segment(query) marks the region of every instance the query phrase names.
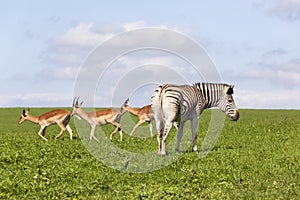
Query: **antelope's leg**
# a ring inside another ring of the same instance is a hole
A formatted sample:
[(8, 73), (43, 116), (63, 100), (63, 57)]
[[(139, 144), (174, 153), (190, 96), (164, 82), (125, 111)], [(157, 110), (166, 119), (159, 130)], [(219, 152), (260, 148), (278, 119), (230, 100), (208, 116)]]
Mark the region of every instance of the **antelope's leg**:
[(45, 126), (41, 126), (40, 130), (39, 130), (38, 134), (43, 140), (48, 141), (43, 135), (42, 132), (43, 134), (43, 130), (47, 127)]
[(123, 133), (121, 128), (117, 129), (119, 130), (120, 136), (120, 140), (122, 143), (123, 139)]
[[(112, 132), (110, 136), (110, 140), (112, 140), (113, 137), (118, 130), (121, 129), (121, 125), (115, 121), (111, 121), (113, 122), (109, 122), (116, 127), (114, 131)], [(121, 137), (121, 132), (120, 135)]]
[(73, 133), (71, 128), (69, 124), (66, 126), (66, 128), (70, 135), (70, 140), (74, 139), (73, 138)]
[(45, 136), (47, 127), (47, 125), (43, 130), (41, 134), (44, 136)]
[(97, 138), (94, 136), (96, 125), (91, 125), (90, 139), (89, 140), (90, 142), (93, 138), (94, 139), (98, 142), (99, 142)]
[(55, 139), (59, 138), (64, 132), (66, 129), (66, 128), (61, 121), (57, 120), (56, 119), (56, 123), (61, 129), (60, 133), (55, 137)]
[(179, 129), (178, 126), (177, 122), (173, 122), (173, 124), (175, 128), (177, 131), (177, 133)]
[(153, 125), (151, 120), (149, 123), (149, 128), (151, 137), (153, 137)]
[[(70, 135), (70, 139), (72, 140), (72, 134), (73, 136), (72, 131), (72, 130), (69, 124), (66, 126), (66, 128)], [(56, 139), (58, 139), (64, 132), (65, 131), (61, 131), (55, 138)]]
[(146, 121), (144, 120), (139, 120), (139, 121), (134, 127), (130, 134), (130, 138), (131, 137), (136, 129), (137, 128)]

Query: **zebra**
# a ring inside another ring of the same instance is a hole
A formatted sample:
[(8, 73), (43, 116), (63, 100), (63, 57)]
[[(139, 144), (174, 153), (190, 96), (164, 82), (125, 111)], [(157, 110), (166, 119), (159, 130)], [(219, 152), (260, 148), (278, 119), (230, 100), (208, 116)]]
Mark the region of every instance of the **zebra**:
[(235, 121), (239, 119), (239, 112), (236, 106), (232, 95), (234, 86), (233, 85), (214, 83), (196, 83), (192, 85), (181, 85), (167, 84), (159, 86), (154, 92), (153, 96), (151, 98), (151, 104), (156, 122), (156, 126), (158, 135), (157, 136), (159, 146), (158, 155), (166, 155), (165, 144), (166, 139), (174, 121), (178, 121), (179, 123), (177, 139), (176, 151), (180, 151), (180, 142), (182, 137), (184, 124), (187, 120), (191, 120), (193, 150), (197, 152), (196, 140), (200, 114), (201, 114), (203, 110), (213, 107), (217, 107), (225, 113), (231, 120)]

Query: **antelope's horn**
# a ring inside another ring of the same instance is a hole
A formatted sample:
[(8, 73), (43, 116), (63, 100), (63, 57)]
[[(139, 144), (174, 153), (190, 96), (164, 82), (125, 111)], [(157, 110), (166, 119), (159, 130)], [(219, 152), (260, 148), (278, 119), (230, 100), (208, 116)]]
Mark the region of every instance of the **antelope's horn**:
[(79, 103), (78, 100), (79, 102), (79, 97), (77, 97), (76, 104), (78, 107)]
[(76, 97), (73, 98), (72, 106), (74, 107), (75, 105), (75, 101)]

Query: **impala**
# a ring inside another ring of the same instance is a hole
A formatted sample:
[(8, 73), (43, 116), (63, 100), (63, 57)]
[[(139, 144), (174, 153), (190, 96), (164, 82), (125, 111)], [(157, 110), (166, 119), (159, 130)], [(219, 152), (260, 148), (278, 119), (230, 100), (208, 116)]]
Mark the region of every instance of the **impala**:
[(90, 137), (90, 142), (93, 138), (94, 139), (98, 142), (99, 142), (97, 138), (94, 135), (95, 129), (97, 125), (103, 125), (107, 123), (109, 123), (115, 126), (116, 127), (114, 131), (112, 132), (110, 136), (110, 140), (112, 140), (112, 138), (118, 130), (120, 134), (120, 141), (122, 141), (123, 134), (120, 123), (120, 119), (123, 114), (127, 111), (126, 108), (127, 104), (129, 100), (127, 99), (121, 107), (120, 111), (112, 109), (101, 110), (97, 111), (89, 112), (85, 112), (81, 107), (82, 103), (84, 102), (78, 103), (79, 97), (76, 100), (76, 96), (73, 101), (73, 109), (70, 116), (77, 115), (85, 120), (90, 124), (91, 128)]
[(72, 134), (73, 136), (72, 130), (69, 124), (70, 118), (70, 111), (65, 110), (61, 109), (52, 110), (43, 114), (39, 116), (33, 116), (29, 114), (29, 109), (25, 110), (23, 110), (23, 111), (18, 122), (18, 124), (20, 124), (27, 120), (40, 125), (40, 129), (38, 133), (38, 134), (43, 140), (47, 141), (48, 140), (44, 137), (45, 135), (46, 129), (49, 125), (56, 124), (61, 128), (61, 130), (59, 134), (55, 137), (55, 139), (59, 138), (65, 131), (66, 130), (68, 131), (70, 135), (70, 139), (72, 140)]
[[(127, 105), (126, 109), (132, 114), (138, 117), (139, 120), (137, 124), (135, 125), (130, 134), (130, 138), (131, 137), (137, 128), (142, 124), (146, 122), (150, 123), (149, 124), (149, 126), (151, 137), (153, 136), (152, 124), (152, 120), (154, 120), (154, 114), (152, 110), (151, 105), (146, 105), (141, 108), (134, 108), (130, 106)], [(177, 131), (178, 129), (176, 122), (174, 122), (174, 127), (175, 127)]]

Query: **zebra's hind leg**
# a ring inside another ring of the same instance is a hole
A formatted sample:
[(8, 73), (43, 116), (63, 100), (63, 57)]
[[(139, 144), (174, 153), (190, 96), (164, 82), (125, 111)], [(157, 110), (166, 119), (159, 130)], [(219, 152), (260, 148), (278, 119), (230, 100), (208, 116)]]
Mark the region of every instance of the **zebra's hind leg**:
[(162, 138), (160, 134), (158, 134), (157, 138), (159, 147), (158, 151), (158, 155), (162, 155)]
[(156, 121), (157, 137), (159, 149), (158, 147), (158, 155), (162, 155), (162, 143), (163, 139), (164, 125), (164, 121), (163, 123), (162, 119), (158, 118)]
[(183, 134), (183, 130), (184, 122), (180, 122), (178, 128), (177, 142), (176, 149), (174, 149), (178, 152), (180, 152), (180, 144)]
[(171, 128), (172, 128), (172, 122), (170, 121), (166, 121), (163, 133), (163, 136), (161, 142), (161, 150), (160, 155), (166, 155), (166, 150), (165, 146), (166, 148), (165, 142), (166, 144), (166, 140)]

